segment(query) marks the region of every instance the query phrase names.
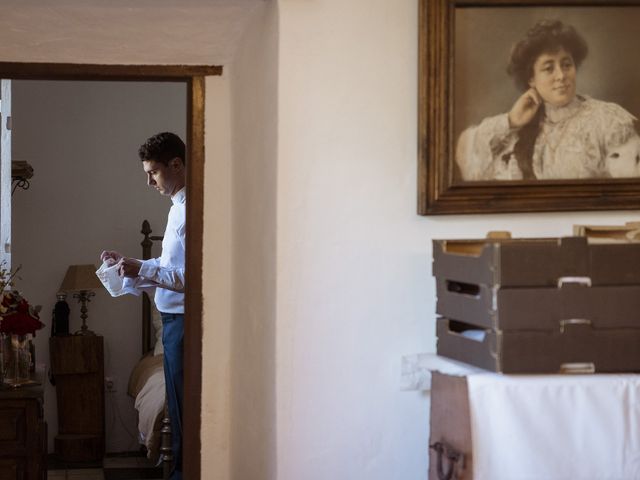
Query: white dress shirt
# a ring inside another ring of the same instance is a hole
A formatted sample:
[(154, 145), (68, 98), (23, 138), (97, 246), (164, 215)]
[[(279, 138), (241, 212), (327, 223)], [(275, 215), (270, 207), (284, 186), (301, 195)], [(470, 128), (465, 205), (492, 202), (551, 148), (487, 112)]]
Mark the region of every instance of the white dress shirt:
[(154, 298), (157, 309), (163, 313), (184, 314), (185, 255), (186, 211), (186, 189), (183, 188), (171, 197), (173, 204), (169, 211), (167, 224), (162, 244), (162, 252), (160, 257), (143, 261), (135, 286), (140, 289), (155, 286), (155, 294)]

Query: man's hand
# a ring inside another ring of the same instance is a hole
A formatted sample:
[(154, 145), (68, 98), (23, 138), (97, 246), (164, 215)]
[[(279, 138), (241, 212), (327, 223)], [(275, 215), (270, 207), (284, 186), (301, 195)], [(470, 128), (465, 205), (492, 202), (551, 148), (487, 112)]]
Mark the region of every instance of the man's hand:
[(142, 263), (142, 262), (136, 259), (121, 257), (118, 263), (118, 272), (121, 277), (129, 277), (134, 278), (138, 276)]
[(542, 99), (539, 94), (534, 88), (529, 88), (522, 96), (517, 99), (508, 115), (509, 123), (511, 128), (520, 128), (528, 124), (534, 117), (542, 103)]
[(115, 251), (103, 251), (100, 256), (100, 258), (102, 262), (106, 262), (109, 267), (114, 265), (124, 257), (119, 253)]

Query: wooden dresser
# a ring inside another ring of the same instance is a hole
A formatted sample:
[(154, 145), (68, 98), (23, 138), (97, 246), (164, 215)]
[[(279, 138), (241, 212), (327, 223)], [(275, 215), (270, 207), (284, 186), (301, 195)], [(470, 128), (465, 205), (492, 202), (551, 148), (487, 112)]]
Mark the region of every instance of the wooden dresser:
[(105, 409), (103, 337), (90, 335), (69, 335), (50, 337), (50, 348), (51, 370), (55, 381), (57, 401), (58, 421), (58, 433), (55, 437), (55, 453), (59, 460), (69, 462), (94, 462), (103, 460), (105, 445)]
[[(13, 389), (4, 387), (0, 389), (0, 480), (46, 480), (47, 430), (43, 412), (43, 386), (40, 384)], [(39, 375), (38, 381), (43, 381)]]

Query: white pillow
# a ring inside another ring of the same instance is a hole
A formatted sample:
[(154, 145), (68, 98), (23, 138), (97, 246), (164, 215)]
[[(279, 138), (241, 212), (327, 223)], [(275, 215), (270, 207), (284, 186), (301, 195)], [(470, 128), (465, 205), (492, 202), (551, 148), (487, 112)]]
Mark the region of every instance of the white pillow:
[(160, 355), (164, 352), (163, 348), (162, 337), (162, 320), (160, 312), (159, 312), (152, 303), (151, 308), (152, 323), (154, 328), (156, 340), (155, 341), (153, 355)]

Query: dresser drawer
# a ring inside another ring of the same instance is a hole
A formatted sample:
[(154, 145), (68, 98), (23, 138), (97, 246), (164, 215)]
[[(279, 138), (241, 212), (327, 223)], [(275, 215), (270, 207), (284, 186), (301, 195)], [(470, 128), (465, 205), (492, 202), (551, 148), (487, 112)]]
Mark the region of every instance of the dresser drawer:
[(27, 437), (28, 421), (34, 422), (31, 428), (35, 427), (35, 423), (39, 417), (38, 406), (35, 400), (5, 400), (0, 403), (0, 457), (10, 454), (20, 453), (24, 451), (26, 445)]
[(26, 389), (11, 391), (4, 390), (0, 391), (0, 480), (42, 480), (46, 474), (45, 458), (46, 454), (46, 425), (43, 418), (43, 410), (41, 389)]
[(26, 473), (26, 467), (24, 459), (0, 459), (0, 480), (22, 480), (27, 478)]

